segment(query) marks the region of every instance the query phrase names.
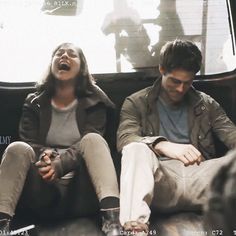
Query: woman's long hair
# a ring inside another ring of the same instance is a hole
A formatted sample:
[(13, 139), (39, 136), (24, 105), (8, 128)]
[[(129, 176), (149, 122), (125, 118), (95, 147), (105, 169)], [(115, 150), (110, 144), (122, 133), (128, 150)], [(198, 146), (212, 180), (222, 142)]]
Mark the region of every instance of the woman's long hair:
[(78, 47), (71, 43), (62, 43), (53, 51), (51, 59), (51, 63), (50, 63), (47, 75), (45, 77), (40, 84), (36, 85), (39, 92), (41, 92), (45, 91), (47, 95), (51, 97), (54, 96), (55, 92), (56, 83), (56, 79), (53, 74), (51, 70), (52, 60), (54, 56), (59, 49), (64, 46), (73, 45), (76, 49), (78, 53), (80, 61), (81, 61), (80, 65), (80, 69), (79, 73), (75, 76), (76, 81), (75, 86), (75, 95), (78, 97), (83, 97), (87, 96), (92, 93), (92, 89), (95, 82), (94, 79), (89, 72), (87, 62), (83, 52), (81, 48)]

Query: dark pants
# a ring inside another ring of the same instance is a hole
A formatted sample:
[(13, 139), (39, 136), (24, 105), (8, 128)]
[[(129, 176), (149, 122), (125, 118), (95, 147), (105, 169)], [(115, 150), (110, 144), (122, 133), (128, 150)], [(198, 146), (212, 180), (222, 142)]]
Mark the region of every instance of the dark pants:
[(99, 201), (107, 197), (119, 197), (119, 193), (117, 180), (115, 170), (107, 143), (99, 134), (89, 133), (84, 136), (78, 143), (74, 144), (74, 148), (78, 148), (83, 157), (78, 168), (75, 171), (75, 175), (70, 179), (59, 179), (52, 183), (43, 180), (34, 164), (38, 160), (31, 146), (23, 142), (15, 142), (9, 145), (4, 153), (2, 162), (0, 168), (0, 212), (6, 213), (13, 216), (18, 202), (20, 199), (20, 204), (36, 213), (40, 216), (45, 217), (59, 217), (67, 214), (67, 216), (81, 215), (89, 215), (97, 212), (99, 208)]
[(29, 170), (20, 200), (18, 206), (20, 210), (22, 209), (33, 213), (37, 216), (44, 219), (51, 218), (59, 218), (79, 216), (86, 216), (98, 213), (99, 209), (99, 203), (93, 186), (85, 164), (84, 160), (82, 160), (80, 165), (73, 178), (71, 179), (61, 179), (55, 182), (51, 183), (45, 182), (38, 173), (37, 168), (32, 164)]
[(4, 153), (0, 171), (0, 212), (3, 212), (13, 216), (17, 205), (18, 205), (19, 209), (29, 210), (37, 215), (37, 216), (46, 218), (68, 216), (66, 217), (88, 215), (98, 213), (99, 205), (95, 191), (86, 167), (84, 159), (83, 158), (73, 178), (69, 179), (60, 179), (52, 183), (43, 180), (34, 164), (35, 162), (35, 154), (33, 150), (28, 144), (21, 142), (15, 142), (10, 145)]

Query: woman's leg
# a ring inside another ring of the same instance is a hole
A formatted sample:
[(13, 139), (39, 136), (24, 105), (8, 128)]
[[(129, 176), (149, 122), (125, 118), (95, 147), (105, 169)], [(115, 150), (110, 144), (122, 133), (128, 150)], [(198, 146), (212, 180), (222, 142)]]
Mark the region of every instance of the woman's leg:
[(15, 209), (23, 188), (27, 174), (31, 164), (35, 159), (35, 155), (33, 149), (27, 144), (23, 142), (14, 142), (7, 147), (3, 155), (2, 162), (0, 168), (0, 212), (10, 215), (11, 217), (14, 215)]
[(100, 203), (100, 207), (101, 211), (103, 224), (102, 229), (105, 235), (114, 236), (120, 235), (121, 227), (119, 223), (119, 192), (116, 171), (112, 159), (108, 145), (103, 137), (98, 134), (94, 133), (89, 133), (82, 138), (79, 145), (79, 150), (81, 151), (90, 176), (97, 195), (98, 199)]
[(87, 167), (90, 176), (99, 200), (100, 201), (108, 197), (112, 197), (119, 198), (119, 194), (117, 178), (114, 166), (110, 152), (109, 148), (104, 138), (98, 134), (94, 133), (90, 133), (85, 135), (80, 142), (79, 147), (81, 151)]
[(65, 183), (66, 182), (60, 179), (52, 182), (48, 182), (42, 179), (38, 172), (38, 168), (33, 164), (29, 168), (28, 172), (19, 202), (18, 207), (18, 211), (29, 211), (29, 213), (32, 213), (38, 217), (43, 218), (53, 218), (60, 217), (65, 215), (67, 202), (65, 200), (67, 193), (67, 188), (69, 184)]
[(43, 180), (39, 174), (37, 168), (34, 164), (36, 159), (35, 154), (31, 146), (23, 142), (14, 142), (8, 146), (4, 153), (0, 169), (0, 216), (8, 216), (12, 219), (19, 201), (21, 209), (23, 207), (29, 209), (38, 213), (44, 213), (44, 209), (57, 204), (61, 198), (59, 190), (55, 183), (48, 183)]
[(90, 177), (84, 160), (82, 159), (78, 168), (75, 172), (75, 174), (71, 183), (69, 184), (68, 189), (67, 201), (69, 204), (68, 211), (69, 209), (69, 215), (77, 217), (82, 217), (90, 215), (97, 215), (99, 212), (99, 202), (94, 188)]

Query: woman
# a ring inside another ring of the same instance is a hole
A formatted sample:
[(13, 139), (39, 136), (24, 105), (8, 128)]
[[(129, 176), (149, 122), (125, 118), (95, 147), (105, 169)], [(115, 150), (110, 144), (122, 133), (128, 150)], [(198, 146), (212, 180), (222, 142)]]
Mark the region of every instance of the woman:
[(15, 142), (9, 145), (4, 154), (0, 170), (0, 188), (5, 190), (0, 192), (0, 228), (8, 227), (10, 220), (14, 214), (17, 203), (21, 200), (22, 204), (27, 203), (27, 207), (41, 217), (51, 217), (87, 215), (93, 213), (99, 208), (102, 212), (103, 224), (102, 230), (108, 235), (119, 235), (119, 194), (115, 170), (107, 143), (102, 136), (105, 130), (107, 109), (113, 108), (113, 104), (100, 88), (96, 86), (91, 75), (89, 74), (86, 60), (81, 49), (70, 43), (63, 43), (57, 47), (53, 53), (49, 72), (45, 80), (39, 87), (36, 93), (28, 95), (25, 102), (19, 129), (20, 138), (24, 142)]

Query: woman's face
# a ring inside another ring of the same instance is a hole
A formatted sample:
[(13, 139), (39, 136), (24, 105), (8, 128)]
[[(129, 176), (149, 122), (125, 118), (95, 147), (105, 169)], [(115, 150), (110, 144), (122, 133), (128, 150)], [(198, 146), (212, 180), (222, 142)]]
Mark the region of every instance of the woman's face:
[(77, 74), (79, 73), (81, 64), (80, 57), (78, 53), (76, 47), (71, 44), (67, 44), (69, 45), (64, 45), (57, 50), (54, 55), (52, 59), (52, 61), (51, 70), (56, 79), (61, 80), (67, 80), (74, 79)]

